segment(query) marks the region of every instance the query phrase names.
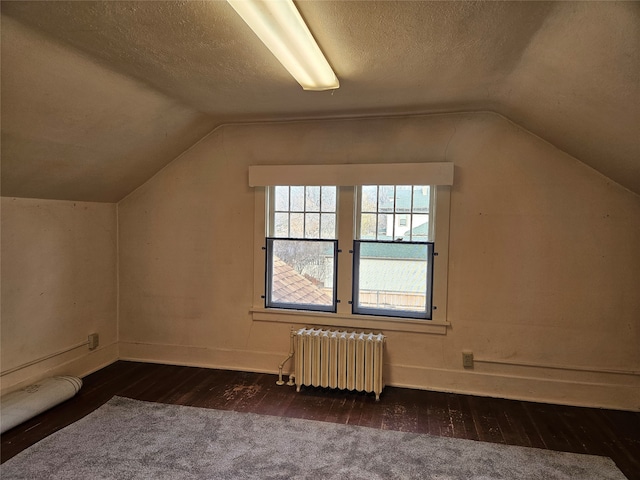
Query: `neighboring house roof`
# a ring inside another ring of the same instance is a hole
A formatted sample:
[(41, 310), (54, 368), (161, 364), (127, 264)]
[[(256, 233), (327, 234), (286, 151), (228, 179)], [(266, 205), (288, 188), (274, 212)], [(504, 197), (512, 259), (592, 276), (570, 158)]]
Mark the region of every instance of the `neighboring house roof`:
[(408, 259), (425, 260), (427, 253), (427, 246), (419, 244), (412, 244), (405, 242), (381, 243), (377, 243), (373, 242), (361, 242), (360, 247), (360, 257), (365, 258), (390, 259)]
[(425, 294), (426, 280), (426, 262), (422, 262), (413, 260), (401, 260), (369, 259), (360, 263), (359, 274), (359, 289), (362, 291), (379, 291), (403, 293)]
[(272, 300), (275, 302), (292, 303), (296, 303), (312, 305), (332, 305), (332, 298), (321, 289), (291, 267), (279, 258), (274, 256), (273, 266)]
[[(411, 229), (411, 236), (413, 239), (413, 241), (427, 241), (429, 232), (429, 223), (425, 222)], [(403, 241), (409, 241), (409, 231), (403, 237)]]
[[(429, 239), (429, 226), (428, 222), (425, 222), (408, 231), (401, 236), (397, 236), (398, 239), (403, 242), (427, 242)], [(381, 241), (392, 241), (396, 240), (396, 238), (386, 235), (378, 233), (377, 239)]]

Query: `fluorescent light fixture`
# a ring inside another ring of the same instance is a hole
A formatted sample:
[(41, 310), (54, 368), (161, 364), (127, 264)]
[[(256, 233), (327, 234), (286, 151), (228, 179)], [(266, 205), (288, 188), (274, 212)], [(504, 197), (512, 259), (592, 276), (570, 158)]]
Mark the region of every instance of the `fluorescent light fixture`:
[(298, 82), (304, 90), (312, 90), (319, 91), (339, 88), (339, 82), (337, 78), (295, 6), (292, 0), (226, 0), (228, 2), (281, 63)]

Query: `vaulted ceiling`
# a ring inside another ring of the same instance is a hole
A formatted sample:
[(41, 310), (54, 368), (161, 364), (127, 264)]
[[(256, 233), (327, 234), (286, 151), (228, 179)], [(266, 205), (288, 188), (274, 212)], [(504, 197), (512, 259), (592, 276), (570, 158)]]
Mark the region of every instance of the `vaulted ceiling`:
[(341, 88), (332, 92), (304, 92), (225, 1), (2, 1), (2, 99), (2, 195), (27, 197), (112, 202), (121, 199), (216, 126), (228, 122), (487, 110), (499, 113), (570, 154), (634, 192), (640, 195), (640, 2), (446, 2), (376, 1), (297, 1), (298, 8), (340, 79)]

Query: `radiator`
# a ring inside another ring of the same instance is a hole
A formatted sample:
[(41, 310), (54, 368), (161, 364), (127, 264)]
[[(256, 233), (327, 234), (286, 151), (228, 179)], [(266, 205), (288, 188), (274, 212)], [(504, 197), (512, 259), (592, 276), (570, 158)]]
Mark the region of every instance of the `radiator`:
[(301, 385), (319, 387), (325, 387), (370, 392), (374, 392), (378, 401), (384, 385), (383, 380), (383, 349), (385, 338), (382, 334), (347, 332), (303, 328), (295, 332), (295, 375), (296, 389), (299, 393)]

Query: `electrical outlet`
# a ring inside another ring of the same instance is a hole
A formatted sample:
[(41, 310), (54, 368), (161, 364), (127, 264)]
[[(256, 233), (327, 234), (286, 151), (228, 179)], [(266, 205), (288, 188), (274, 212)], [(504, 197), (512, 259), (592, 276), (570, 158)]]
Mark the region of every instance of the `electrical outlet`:
[(473, 368), (474, 364), (474, 360), (473, 353), (470, 351), (463, 351), (462, 354), (462, 359), (463, 367), (466, 368)]
[(97, 333), (93, 333), (88, 336), (88, 345), (90, 350), (93, 350), (97, 348), (99, 344), (99, 334)]

